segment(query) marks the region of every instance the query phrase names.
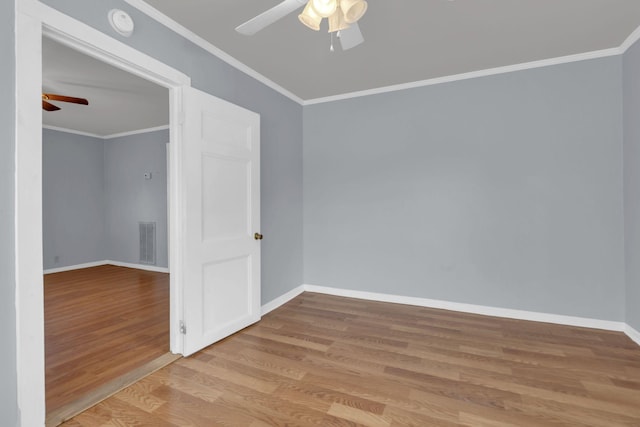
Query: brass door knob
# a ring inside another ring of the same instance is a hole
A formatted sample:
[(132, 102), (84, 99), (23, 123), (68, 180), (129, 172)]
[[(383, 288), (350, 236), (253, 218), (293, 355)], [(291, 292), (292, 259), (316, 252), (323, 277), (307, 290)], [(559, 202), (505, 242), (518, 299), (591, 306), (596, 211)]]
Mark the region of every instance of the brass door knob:
[(254, 235), (254, 239), (257, 240), (261, 240), (263, 239), (263, 235), (259, 233), (255, 233)]

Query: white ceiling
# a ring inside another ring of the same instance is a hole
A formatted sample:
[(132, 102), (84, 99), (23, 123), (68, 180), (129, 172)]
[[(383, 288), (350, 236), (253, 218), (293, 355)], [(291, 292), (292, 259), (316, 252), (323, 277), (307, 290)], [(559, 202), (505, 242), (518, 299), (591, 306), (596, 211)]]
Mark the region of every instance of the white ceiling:
[[(350, 51), (329, 52), (330, 39), (325, 29), (315, 33), (298, 22), (297, 11), (253, 36), (245, 36), (233, 31), (236, 26), (277, 4), (281, 0), (143, 0), (148, 4), (231, 56), (302, 99), (307, 100), (523, 63), (619, 47), (640, 24), (640, 0), (368, 0), (369, 9), (359, 23), (366, 42)], [(134, 5), (141, 0), (126, 0)]]
[[(244, 36), (234, 31), (236, 26), (277, 4), (280, 0), (144, 0), (125, 0), (131, 4), (156, 13), (155, 8), (243, 64), (305, 101), (337, 95), (547, 59), (617, 48), (640, 26), (640, 0), (368, 0), (369, 10), (359, 23), (366, 42), (348, 51), (329, 52), (330, 37), (325, 31), (315, 32), (300, 24), (295, 12), (253, 36)], [(47, 126), (71, 129), (99, 136), (105, 136), (168, 125), (168, 90), (47, 39), (43, 39), (43, 91), (89, 99), (90, 106), (53, 102), (63, 109), (55, 112), (43, 112), (43, 123)]]
[(85, 98), (90, 102), (88, 106), (55, 101), (49, 101), (62, 109), (51, 112), (43, 111), (43, 125), (58, 128), (69, 129), (102, 137), (168, 125), (169, 121), (169, 94), (168, 89), (161, 87), (48, 39), (43, 38), (43, 92)]

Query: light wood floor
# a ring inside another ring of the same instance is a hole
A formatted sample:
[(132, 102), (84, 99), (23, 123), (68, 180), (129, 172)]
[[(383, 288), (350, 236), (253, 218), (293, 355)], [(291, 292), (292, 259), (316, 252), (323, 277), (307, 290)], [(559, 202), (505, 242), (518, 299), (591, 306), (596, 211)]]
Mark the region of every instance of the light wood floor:
[(261, 322), (188, 358), (180, 359), (64, 424), (68, 427), (87, 426), (403, 426), (640, 426), (640, 347), (620, 333), (495, 318), (446, 311), (305, 293), (264, 317)]
[(90, 392), (111, 381), (169, 352), (169, 275), (121, 267), (107, 265), (72, 271), (44, 275), (46, 378), (46, 407), (49, 414), (85, 396)]

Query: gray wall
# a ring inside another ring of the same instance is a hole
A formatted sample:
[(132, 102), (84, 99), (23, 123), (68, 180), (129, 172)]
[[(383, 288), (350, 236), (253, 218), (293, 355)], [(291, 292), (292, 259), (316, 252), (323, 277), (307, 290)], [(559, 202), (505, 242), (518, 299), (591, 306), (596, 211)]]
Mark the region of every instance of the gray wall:
[[(261, 114), (261, 145), (262, 233), (265, 237), (262, 243), (262, 302), (266, 303), (301, 284), (303, 280), (302, 268), (302, 110), (301, 106), (247, 76), (171, 31), (121, 0), (43, 0), (44, 3), (96, 28), (101, 31), (181, 71), (190, 76), (194, 87)], [(108, 12), (114, 8), (122, 9), (130, 13), (136, 24), (136, 32), (129, 38), (120, 37), (110, 27), (107, 21)]]
[(15, 220), (14, 209), (15, 185), (15, 96), (15, 37), (14, 28), (15, 5), (13, 1), (0, 2), (0, 75), (0, 93), (7, 95), (0, 107), (0, 169), (0, 335), (2, 342), (0, 349), (0, 415), (3, 425), (10, 427), (18, 424), (16, 352), (15, 269), (15, 233), (14, 228)]
[(103, 140), (95, 138), (47, 129), (43, 129), (43, 256), (45, 269), (74, 265), (107, 259), (105, 248), (104, 177), (104, 155)]
[[(304, 120), (304, 163), (302, 148), (302, 108), (184, 40), (120, 0), (42, 0), (46, 3), (190, 75), (196, 87), (262, 114), (262, 161), (263, 303), (304, 282), (579, 315), (621, 320), (623, 303), (622, 252), (621, 116), (620, 65), (617, 58), (560, 66), (306, 108)], [(14, 105), (10, 96), (3, 105), (0, 117), (0, 288), (0, 332), (4, 342), (0, 354), (0, 412), (5, 425), (17, 424), (15, 340), (14, 207)], [(0, 93), (14, 93), (13, 34), (14, 4), (0, 1)], [(109, 27), (105, 16), (112, 7), (127, 10), (136, 22), (136, 32), (129, 40), (118, 37)], [(305, 171), (305, 274), (303, 279), (302, 167)], [(328, 135), (322, 118), (333, 119), (341, 131)], [(626, 319), (638, 327), (629, 312)], [(628, 293), (638, 289), (629, 282)], [(407, 268), (414, 261), (422, 268)]]
[(611, 57), (311, 106), (304, 111), (304, 283), (359, 290), (619, 321), (624, 319), (623, 219), (622, 204), (622, 126), (621, 57)]
[(640, 118), (640, 43), (636, 43), (624, 54), (623, 81), (624, 105), (624, 200), (625, 234), (626, 279), (626, 323), (640, 331)]
[[(138, 221), (156, 221), (157, 245), (156, 266), (168, 268), (167, 241), (167, 177), (166, 144), (169, 140), (169, 130), (156, 131), (104, 140), (70, 133), (43, 129), (43, 233), (44, 269), (75, 265), (94, 261), (111, 260), (135, 264), (139, 263)], [(152, 180), (145, 180), (144, 172), (151, 172)]]
[[(139, 240), (138, 221), (156, 222), (156, 266), (168, 267), (167, 182), (166, 144), (169, 140), (169, 130), (163, 130), (105, 140), (104, 147), (105, 186), (104, 200), (105, 218), (105, 238), (107, 259), (130, 263), (139, 263)], [(148, 180), (144, 178), (144, 172), (151, 172), (152, 179)]]

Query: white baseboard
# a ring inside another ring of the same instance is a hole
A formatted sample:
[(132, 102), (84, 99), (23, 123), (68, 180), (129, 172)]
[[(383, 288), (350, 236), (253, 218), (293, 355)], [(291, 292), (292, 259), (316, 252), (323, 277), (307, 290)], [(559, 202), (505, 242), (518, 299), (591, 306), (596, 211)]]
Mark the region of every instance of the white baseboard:
[(169, 269), (164, 267), (159, 267), (150, 265), (127, 263), (117, 261), (107, 260), (98, 261), (80, 264), (62, 267), (49, 269), (44, 270), (43, 274), (48, 274), (69, 271), (93, 267), (105, 265), (111, 265), (150, 271), (165, 273), (169, 273)]
[(560, 324), (565, 325), (624, 332), (627, 324), (620, 322), (552, 314), (494, 307), (412, 297), (349, 290), (304, 284), (305, 291), (369, 300), (395, 303), (448, 310), (506, 318)]
[(449, 310), (491, 316), (514, 319), (559, 324), (564, 325), (623, 332), (629, 336), (636, 343), (640, 344), (640, 333), (623, 322), (611, 321), (545, 313), (485, 306), (414, 297), (351, 290), (306, 284), (304, 284), (262, 306), (262, 315), (269, 313), (304, 292), (312, 292), (361, 299)]
[(122, 262), (118, 261), (109, 260), (105, 262), (110, 265), (130, 268), (149, 271), (155, 272), (166, 273), (170, 272), (169, 268), (165, 267), (159, 267), (154, 265), (138, 264)]
[(639, 345), (640, 345), (640, 332), (635, 329), (629, 325), (627, 324), (625, 327), (624, 331), (627, 336), (632, 340)]
[(99, 261), (84, 263), (80, 264), (49, 269), (45, 269), (43, 273), (45, 274), (49, 274), (68, 271), (93, 267), (106, 265), (110, 262), (103, 260)]
[(303, 284), (262, 306), (262, 316), (283, 305), (304, 292), (312, 292), (345, 297), (418, 306), (456, 311), (491, 316), (564, 325), (622, 332), (640, 346), (640, 332), (623, 322), (610, 321), (595, 319), (553, 314), (501, 308), (413, 297), (341, 289), (307, 284)]
[(281, 296), (267, 303), (261, 307), (261, 313), (263, 316), (281, 306), (288, 302), (299, 295), (305, 291), (304, 285), (301, 285)]

